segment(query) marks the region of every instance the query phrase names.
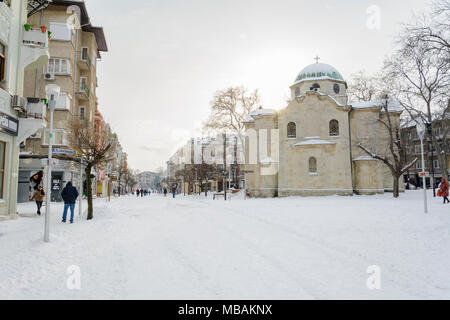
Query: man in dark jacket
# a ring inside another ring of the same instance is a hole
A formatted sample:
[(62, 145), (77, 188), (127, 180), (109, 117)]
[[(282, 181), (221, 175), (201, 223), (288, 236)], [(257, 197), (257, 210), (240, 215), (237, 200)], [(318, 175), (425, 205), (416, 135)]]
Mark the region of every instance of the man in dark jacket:
[(62, 222), (66, 223), (67, 212), (70, 207), (71, 213), (70, 223), (73, 223), (74, 216), (74, 212), (76, 200), (79, 194), (76, 188), (72, 186), (72, 182), (70, 181), (66, 183), (66, 187), (62, 190), (61, 195), (64, 201), (64, 210), (63, 215)]

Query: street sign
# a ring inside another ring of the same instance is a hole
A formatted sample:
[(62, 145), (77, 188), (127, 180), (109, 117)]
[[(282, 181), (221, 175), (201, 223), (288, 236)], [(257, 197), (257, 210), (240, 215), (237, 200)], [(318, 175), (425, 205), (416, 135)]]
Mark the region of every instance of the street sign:
[(68, 149), (55, 148), (52, 148), (52, 153), (59, 154), (78, 155), (76, 154), (78, 153), (74, 150)]
[(244, 170), (241, 172), (246, 173), (254, 173), (254, 171), (252, 170)]
[(429, 172), (419, 172), (419, 176), (422, 177), (429, 177), (429, 175), (430, 177)]

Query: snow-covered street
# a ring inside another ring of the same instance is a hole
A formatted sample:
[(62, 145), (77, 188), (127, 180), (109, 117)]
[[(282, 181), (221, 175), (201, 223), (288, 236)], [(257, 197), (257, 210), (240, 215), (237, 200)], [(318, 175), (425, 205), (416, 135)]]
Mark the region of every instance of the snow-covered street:
[[(441, 205), (441, 198), (432, 198), (430, 192), (430, 214), (423, 214), (422, 191), (408, 191), (395, 201), (390, 194), (375, 196), (289, 198), (245, 200), (235, 197), (231, 201), (215, 200), (201, 196), (179, 196), (175, 199), (154, 194), (141, 198), (131, 196), (112, 199), (110, 203), (98, 198), (95, 203), (94, 221), (87, 221), (77, 215), (74, 225), (61, 223), (62, 204), (52, 204), (51, 243), (47, 244), (42, 241), (44, 217), (34, 216), (34, 202), (19, 206), (19, 213), (31, 216), (0, 223), (0, 299), (340, 299), (389, 299), (450, 298), (450, 205)], [(369, 290), (366, 284), (369, 274), (366, 269), (373, 264), (381, 269), (381, 290)], [(79, 266), (81, 273), (81, 290), (67, 289), (68, 266)]]

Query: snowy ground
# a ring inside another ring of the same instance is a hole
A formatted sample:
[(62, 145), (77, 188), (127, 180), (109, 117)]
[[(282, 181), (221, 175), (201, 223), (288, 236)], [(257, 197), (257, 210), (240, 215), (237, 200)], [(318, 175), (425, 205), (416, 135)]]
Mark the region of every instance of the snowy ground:
[[(154, 195), (137, 199), (133, 196), (114, 199), (108, 204), (103, 198), (95, 201), (95, 219), (89, 222), (79, 216), (73, 225), (60, 223), (61, 204), (54, 204), (51, 226), (51, 244), (42, 243), (44, 217), (33, 216), (34, 203), (19, 206), (20, 213), (32, 215), (14, 221), (0, 222), (0, 299), (250, 299), (391, 299), (450, 298), (450, 204), (443, 205), (440, 198), (431, 198), (429, 215), (423, 214), (422, 191), (409, 191), (395, 201), (390, 194), (376, 196), (322, 197), (243, 200), (236, 197), (229, 201), (207, 199), (203, 196), (179, 196), (175, 199)], [(366, 283), (368, 277), (367, 268), (372, 265), (380, 266), (381, 273), (381, 290), (368, 290)], [(79, 266), (81, 273), (81, 290), (69, 290), (66, 284), (68, 277), (67, 268), (72, 265)]]

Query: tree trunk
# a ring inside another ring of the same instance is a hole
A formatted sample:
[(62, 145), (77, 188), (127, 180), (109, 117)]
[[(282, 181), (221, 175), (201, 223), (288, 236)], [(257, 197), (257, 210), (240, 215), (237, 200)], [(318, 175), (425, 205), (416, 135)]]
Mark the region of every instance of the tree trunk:
[(120, 198), (121, 195), (121, 186), (120, 188), (121, 175), (119, 175), (118, 178), (118, 183), (119, 181), (118, 186), (118, 194)]
[(394, 198), (398, 198), (399, 196), (399, 178), (401, 177), (393, 176), (394, 177), (393, 188), (393, 196)]
[(441, 152), (438, 156), (440, 167), (442, 173), (442, 177), (446, 179), (448, 182), (448, 173), (447, 160), (447, 156), (446, 154)]
[(86, 183), (87, 191), (86, 189), (87, 195), (88, 209), (87, 220), (89, 220), (93, 219), (93, 202), (92, 189), (91, 174), (91, 170), (92, 166), (90, 165), (88, 165), (85, 170), (86, 178)]

